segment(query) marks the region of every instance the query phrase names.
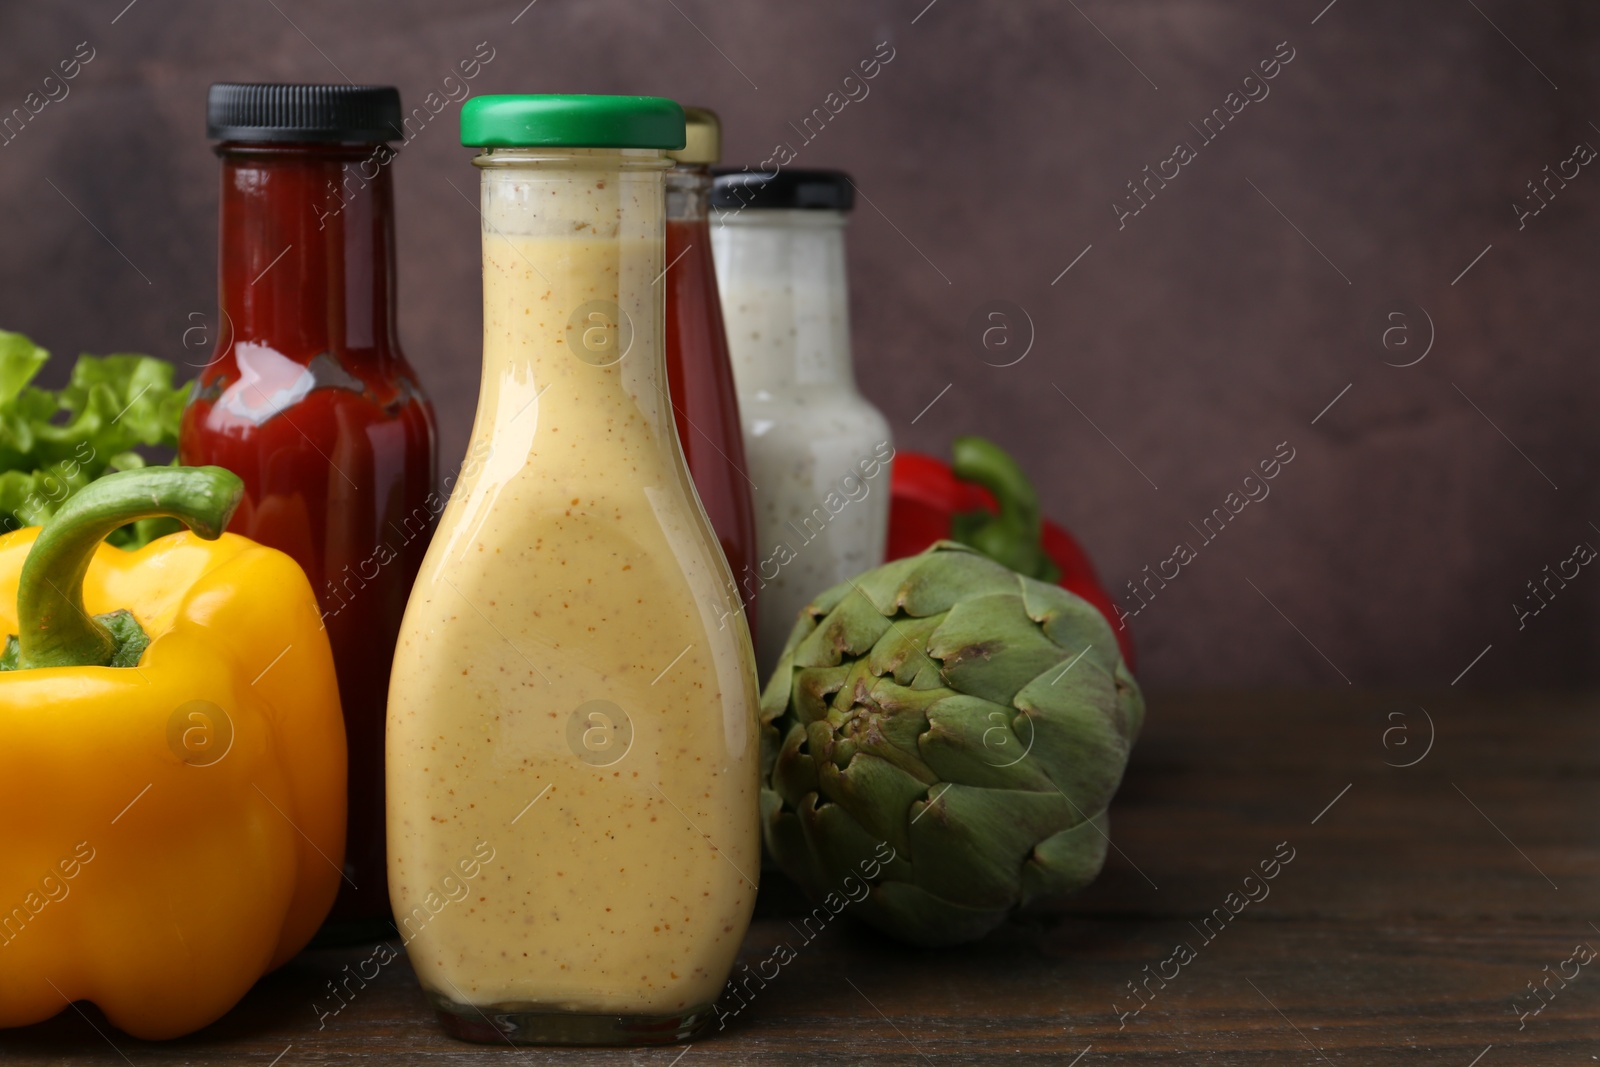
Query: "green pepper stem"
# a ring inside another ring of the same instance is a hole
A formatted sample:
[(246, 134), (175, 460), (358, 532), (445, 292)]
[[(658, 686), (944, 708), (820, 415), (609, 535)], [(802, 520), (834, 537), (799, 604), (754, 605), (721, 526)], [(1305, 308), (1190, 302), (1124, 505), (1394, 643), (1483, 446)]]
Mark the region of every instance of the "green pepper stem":
[(121, 526), (147, 517), (168, 516), (182, 521), (199, 536), (211, 541), (221, 534), (243, 496), (243, 482), (234, 474), (218, 466), (147, 468), (125, 471), (100, 478), (74, 493), (44, 526), (22, 566), (17, 596), (19, 669), (110, 665), (117, 643), (106, 626), (87, 615), (81, 585), (99, 543)]
[(1000, 509), (998, 516), (983, 511), (958, 515), (952, 525), (952, 536), (1015, 570), (1038, 579), (1055, 582), (1061, 573), (1042, 548), (1042, 515), (1036, 490), (1015, 460), (995, 443), (974, 435), (956, 437), (952, 443), (952, 471), (959, 479), (981, 485), (992, 493)]
[(1014, 459), (996, 444), (982, 437), (967, 435), (956, 438), (952, 443), (952, 469), (958, 478), (982, 485), (993, 494), (1001, 510), (1001, 519), (1009, 525), (1013, 525), (1037, 538), (1041, 529), (1041, 513), (1035, 489)]

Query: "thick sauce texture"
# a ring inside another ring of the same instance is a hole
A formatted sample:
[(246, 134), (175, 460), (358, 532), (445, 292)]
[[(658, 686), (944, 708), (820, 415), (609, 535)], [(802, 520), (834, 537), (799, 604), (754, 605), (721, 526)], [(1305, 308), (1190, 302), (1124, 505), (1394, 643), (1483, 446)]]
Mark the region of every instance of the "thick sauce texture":
[(459, 486), (446, 508), (407, 610), (392, 678), (388, 738), (390, 876), (396, 917), (421, 984), (439, 998), (484, 1007), (669, 1015), (711, 1004), (724, 982), (749, 921), (759, 864), (755, 664), (746, 630), (717, 621), (738, 606), (725, 560), (690, 485), (663, 387), (660, 228), (621, 225), (629, 200), (650, 186), (580, 171), (561, 181), (543, 177), (520, 195), (577, 203), (570, 232), (503, 233), (492, 206), (485, 210), (485, 367), (477, 422)]

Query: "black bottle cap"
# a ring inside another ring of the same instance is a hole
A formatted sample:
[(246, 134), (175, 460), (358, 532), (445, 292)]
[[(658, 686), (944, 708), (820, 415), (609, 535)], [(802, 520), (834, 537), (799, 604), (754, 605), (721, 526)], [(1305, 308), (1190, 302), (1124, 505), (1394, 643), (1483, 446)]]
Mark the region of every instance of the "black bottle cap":
[(849, 211), (854, 207), (854, 187), (845, 171), (781, 169), (774, 171), (718, 169), (713, 170), (714, 180), (709, 199), (710, 206), (721, 210), (752, 209), (803, 209)]
[(374, 144), (403, 138), (399, 90), (390, 86), (217, 83), (210, 86), (207, 104), (207, 136), (214, 140), (266, 143), (343, 143)]

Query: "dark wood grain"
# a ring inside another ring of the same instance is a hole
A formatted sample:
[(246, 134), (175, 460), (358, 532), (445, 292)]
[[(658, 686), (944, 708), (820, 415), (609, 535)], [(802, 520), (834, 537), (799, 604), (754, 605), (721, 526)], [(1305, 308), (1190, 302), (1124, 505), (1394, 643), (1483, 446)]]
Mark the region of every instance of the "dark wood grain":
[[(328, 981), (371, 949), (310, 952), (262, 982), (231, 1015), (198, 1036), (158, 1046), (114, 1033), (90, 1007), (0, 1038), (0, 1062), (23, 1064), (258, 1064), (481, 1063), (497, 1055), (520, 1063), (607, 1064), (1028, 1064), (1436, 1064), (1479, 1067), (1592, 1063), (1600, 1051), (1600, 967), (1585, 968), (1521, 1029), (1512, 1003), (1584, 942), (1600, 945), (1600, 780), (1600, 699), (1588, 695), (1350, 694), (1175, 695), (1156, 699), (1113, 815), (1114, 851), (1100, 880), (1062, 911), (1008, 926), (978, 945), (943, 952), (906, 949), (842, 917), (808, 944), (789, 921), (804, 905), (779, 876), (769, 874), (743, 957), (754, 964), (785, 939), (798, 954), (725, 1028), (687, 1049), (499, 1050), (446, 1039), (434, 1024), (403, 957), (320, 1028), (314, 1003)], [(1195, 927), (1284, 841), (1295, 851), (1260, 901), (1249, 904), (1208, 942)], [(1115, 1013), (1138, 1005), (1128, 990), (1183, 942), (1195, 955), (1124, 1027)], [(1423, 707), (1437, 728), (1434, 748), (1412, 767), (1428, 739)]]

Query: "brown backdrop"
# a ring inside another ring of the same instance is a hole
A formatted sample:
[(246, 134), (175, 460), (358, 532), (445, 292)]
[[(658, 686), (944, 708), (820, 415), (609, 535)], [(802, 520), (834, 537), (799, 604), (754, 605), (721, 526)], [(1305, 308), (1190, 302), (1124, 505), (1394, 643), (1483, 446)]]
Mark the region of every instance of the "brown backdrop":
[[(682, 0), (312, 4), (304, 0), (103, 0), (6, 7), (0, 39), (0, 112), (10, 112), (85, 41), (94, 59), (0, 154), (0, 322), (59, 352), (137, 350), (200, 362), (183, 333), (214, 316), (216, 165), (203, 137), (204, 90), (212, 80), (388, 81), (417, 105), (484, 42), (494, 51), (472, 92), (644, 92), (715, 107), (724, 115), (728, 161), (758, 162), (789, 141), (803, 165), (846, 167), (865, 194), (850, 236), (857, 362), (864, 391), (890, 416), (902, 447), (941, 452), (955, 432), (984, 432), (1026, 460), (1054, 515), (1076, 529), (1116, 590), (1187, 541), (1198, 552), (1134, 620), (1146, 681), (1164, 684), (1447, 684), (1489, 647), (1461, 684), (1592, 681), (1597, 575), (1586, 568), (1521, 627), (1512, 604), (1584, 539), (1600, 547), (1591, 475), (1595, 258), (1591, 250), (1600, 180), (1586, 165), (1520, 226), (1513, 204), (1584, 142), (1600, 147), (1591, 73), (1597, 19), (1580, 0), (1516, 6), (1506, 0), (1222, 2), (887, 0), (801, 4)], [(442, 416), (444, 470), (463, 450), (475, 399), (478, 351), (478, 221), (459, 193), (475, 181), (451, 105), (412, 139), (397, 164), (402, 338)], [(1285, 441), (1295, 457), (1209, 545), (1193, 529)], [(807, 144), (794, 129), (886, 41), (894, 58)], [(985, 351), (972, 325), (994, 300), (1014, 304), (1010, 349)], [(1209, 142), (1201, 122), (1214, 109), (1239, 110)], [(1243, 81), (1262, 61), (1292, 54), (1269, 81)], [(1126, 184), (1154, 172), (1137, 215)]]

